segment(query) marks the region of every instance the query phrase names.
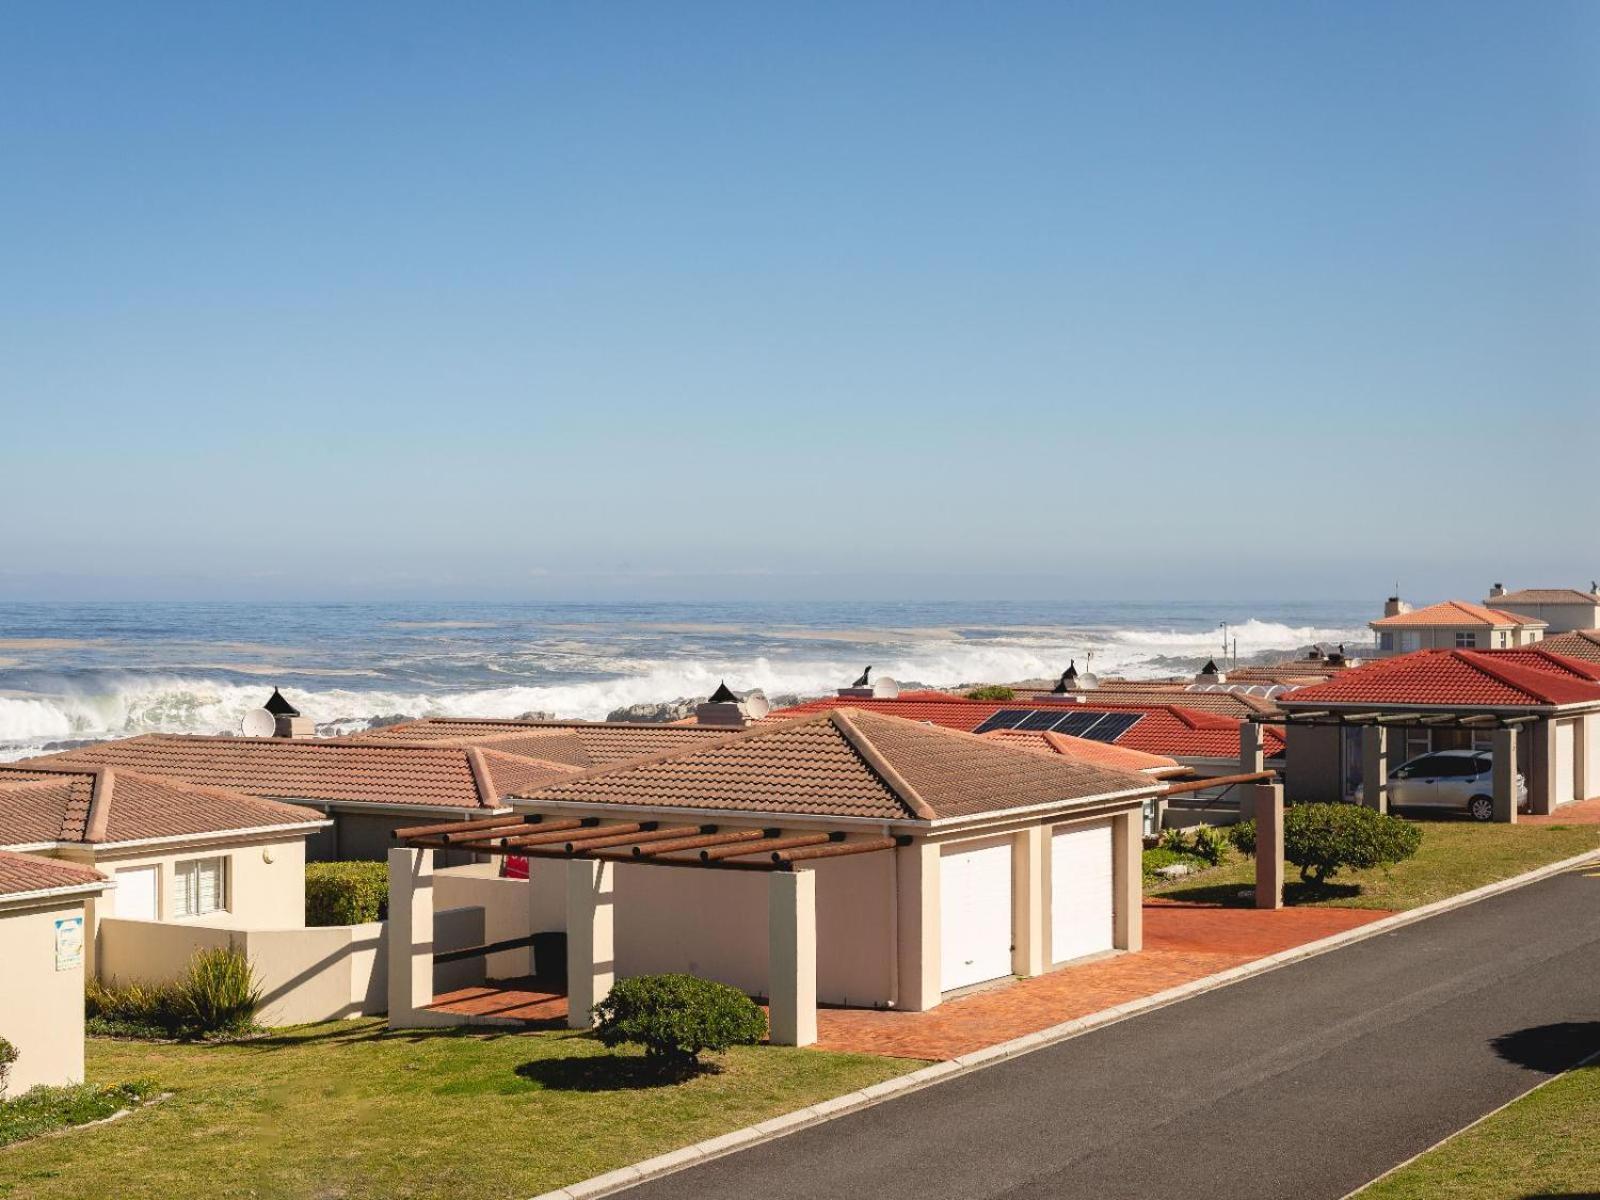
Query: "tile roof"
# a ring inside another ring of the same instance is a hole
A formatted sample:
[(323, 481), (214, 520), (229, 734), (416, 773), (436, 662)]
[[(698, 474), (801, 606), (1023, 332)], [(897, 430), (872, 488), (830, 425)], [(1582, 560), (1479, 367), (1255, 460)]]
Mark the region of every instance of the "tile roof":
[(1419, 609), (1369, 622), (1369, 627), (1383, 629), (1404, 626), (1433, 627), (1455, 627), (1471, 625), (1503, 627), (1545, 623), (1537, 619), (1464, 601), (1450, 600)]
[(1502, 603), (1507, 602), (1537, 604), (1577, 604), (1600, 605), (1600, 595), (1574, 588), (1529, 588), (1505, 593), (1491, 600)]
[(1369, 663), (1322, 684), (1296, 690), (1280, 698), (1285, 707), (1318, 704), (1354, 704), (1463, 707), (1539, 707), (1586, 702), (1600, 704), (1600, 683), (1592, 681), (1571, 665), (1557, 663), (1541, 669), (1517, 652), (1493, 651), (1434, 650), (1411, 653)]
[(347, 739), (376, 744), (399, 743), (488, 747), (583, 768), (609, 764), (698, 744), (727, 733), (725, 728), (673, 724), (531, 721), (443, 718), (431, 718), (364, 733)]
[[(1120, 683), (1072, 693), (1089, 704), (1103, 703), (1124, 704), (1170, 703), (1223, 715), (1246, 716), (1253, 713), (1278, 711), (1271, 700), (1238, 692), (1222, 691), (1199, 692), (1189, 690), (1190, 685), (1183, 683), (1140, 683)], [(1052, 701), (1053, 693), (1018, 689), (1018, 698), (1026, 697), (1031, 704), (1035, 700), (1062, 702), (1059, 698)]]
[(311, 823), (319, 818), (307, 809), (246, 794), (111, 768), (87, 769), (0, 765), (0, 845), (23, 845), (47, 842), (106, 844), (166, 837)]
[(426, 805), (461, 808), (497, 807), (504, 795), (572, 773), (575, 766), (511, 754), (495, 748), (409, 744), (400, 740), (249, 738), (169, 735), (143, 735), (28, 760), (27, 765), (81, 767), (103, 765), (261, 796), (334, 802)]
[[(1101, 701), (1097, 692), (1086, 693), (1083, 711), (1137, 711), (1146, 715), (1117, 738), (1114, 745), (1177, 758), (1238, 758), (1240, 718), (1196, 710), (1187, 704), (1188, 694), (1183, 704), (1129, 700)], [(771, 714), (756, 727), (846, 706), (970, 732), (1000, 710), (1037, 707), (1057, 707), (1032, 698), (1001, 702), (956, 700), (936, 701), (858, 700), (823, 698)], [(1265, 731), (1267, 755), (1273, 757), (1283, 754), (1285, 745), (1278, 729), (1268, 726)]]
[(1174, 759), (1129, 748), (1051, 731), (1032, 732), (1014, 730), (994, 730), (977, 736), (1002, 744), (1047, 755), (1061, 755), (1091, 764), (1122, 770), (1162, 774), (1186, 770)]
[(1600, 630), (1576, 630), (1543, 638), (1537, 645), (1537, 649), (1571, 658), (1600, 664)]
[(847, 706), (729, 734), (700, 747), (601, 768), (521, 795), (524, 800), (884, 820), (929, 820), (994, 813), (1021, 807), (1154, 790), (1156, 781), (1142, 775), (1024, 751), (964, 733)]
[(106, 876), (91, 868), (50, 858), (0, 850), (0, 898), (28, 893), (70, 888), (108, 882)]

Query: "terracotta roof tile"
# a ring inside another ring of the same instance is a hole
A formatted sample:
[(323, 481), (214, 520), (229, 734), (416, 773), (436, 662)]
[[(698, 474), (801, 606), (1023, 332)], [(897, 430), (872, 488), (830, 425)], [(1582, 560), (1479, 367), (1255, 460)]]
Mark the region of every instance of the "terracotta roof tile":
[(1600, 664), (1600, 630), (1577, 630), (1546, 637), (1537, 644), (1539, 649), (1566, 657)]
[(106, 876), (91, 868), (41, 856), (0, 850), (0, 897), (27, 893), (69, 888), (108, 882)]
[(727, 733), (725, 729), (694, 725), (633, 723), (516, 721), (478, 719), (432, 718), (377, 730), (348, 739), (372, 743), (402, 743), (491, 747), (584, 768), (624, 761), (697, 744)]
[(1469, 707), (1539, 707), (1582, 702), (1600, 703), (1600, 685), (1571, 670), (1537, 668), (1507, 656), (1507, 652), (1450, 650), (1436, 650), (1411, 653), (1369, 663), (1325, 683), (1291, 692), (1279, 699), (1287, 707), (1322, 704), (1355, 704)]
[(1491, 599), (1500, 603), (1553, 604), (1584, 604), (1600, 606), (1600, 595), (1573, 588), (1528, 588), (1502, 594)]
[(1466, 601), (1449, 600), (1409, 612), (1376, 620), (1369, 623), (1372, 628), (1383, 629), (1405, 626), (1432, 627), (1455, 627), (1469, 625), (1500, 627), (1527, 625), (1543, 625), (1543, 621), (1518, 614), (1489, 608)]
[(523, 798), (537, 801), (894, 820), (925, 820), (972, 815), (1153, 788), (1154, 781), (1145, 776), (1027, 752), (954, 731), (848, 706), (730, 734), (698, 748), (602, 768), (523, 794)]
[(1060, 755), (1091, 764), (1121, 770), (1158, 774), (1185, 770), (1174, 758), (1051, 731), (994, 730), (978, 736), (998, 743), (1046, 755)]

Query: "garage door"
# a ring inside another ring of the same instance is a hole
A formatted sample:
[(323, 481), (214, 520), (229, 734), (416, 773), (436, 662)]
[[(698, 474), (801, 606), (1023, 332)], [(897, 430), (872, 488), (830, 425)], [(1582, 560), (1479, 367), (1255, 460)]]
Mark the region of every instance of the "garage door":
[(1554, 804), (1564, 804), (1576, 799), (1575, 752), (1574, 726), (1572, 722), (1560, 722), (1556, 725), (1554, 742), (1555, 768), (1554, 775), (1555, 785)]
[(1600, 796), (1600, 715), (1589, 715), (1584, 722), (1586, 730), (1585, 768), (1587, 779), (1584, 791), (1585, 798)]
[(1113, 866), (1111, 821), (1055, 829), (1051, 842), (1051, 937), (1052, 961), (1058, 963), (1113, 949)]
[(157, 884), (159, 867), (152, 866), (117, 870), (114, 875), (116, 886), (112, 893), (114, 910), (117, 917), (142, 920), (156, 920), (158, 916), (157, 909)]
[(946, 847), (940, 854), (941, 990), (948, 991), (1012, 974), (1012, 900), (1010, 843), (1008, 839), (975, 847)]

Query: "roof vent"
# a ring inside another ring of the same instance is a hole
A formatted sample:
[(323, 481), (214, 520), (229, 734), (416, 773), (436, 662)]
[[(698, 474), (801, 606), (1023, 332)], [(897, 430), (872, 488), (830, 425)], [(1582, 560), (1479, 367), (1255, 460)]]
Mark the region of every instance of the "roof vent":
[(299, 711), (282, 696), (280, 690), (275, 687), (271, 695), (263, 706), (267, 712), (271, 713), (275, 717), (284, 716), (293, 717), (301, 715)]
[(1201, 684), (1221, 683), (1226, 681), (1226, 676), (1221, 672), (1213, 659), (1208, 659), (1200, 672), (1195, 676), (1194, 683)]
[(1064, 694), (1076, 690), (1078, 677), (1074, 659), (1069, 663), (1069, 667), (1062, 674), (1052, 690), (1052, 694)]
[(743, 728), (747, 723), (747, 714), (737, 695), (722, 681), (717, 688), (706, 701), (696, 706), (695, 713), (696, 722), (701, 725)]
[(273, 736), (284, 738), (312, 737), (315, 732), (314, 723), (284, 698), (276, 687), (272, 694), (263, 706), (263, 710), (272, 716), (274, 723)]

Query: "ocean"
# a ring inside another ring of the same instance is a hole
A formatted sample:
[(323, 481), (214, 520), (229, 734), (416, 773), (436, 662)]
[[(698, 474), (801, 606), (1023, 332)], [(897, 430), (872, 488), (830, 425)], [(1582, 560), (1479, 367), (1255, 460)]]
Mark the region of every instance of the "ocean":
[(1080, 670), (1145, 679), (1188, 671), (1222, 650), (1224, 621), (1242, 659), (1293, 652), (1312, 642), (1364, 644), (1371, 605), (1362, 603), (947, 603), (50, 603), (0, 603), (0, 759), (14, 759), (66, 742), (152, 732), (237, 733), (242, 717), (278, 688), (324, 731), (354, 731), (396, 716), (459, 715), (514, 717), (536, 712), (598, 720), (625, 706), (707, 695), (722, 679), (737, 690), (762, 688), (770, 698), (824, 694), (851, 681), (870, 663), (876, 676), (932, 686), (1056, 676), (1074, 659)]

